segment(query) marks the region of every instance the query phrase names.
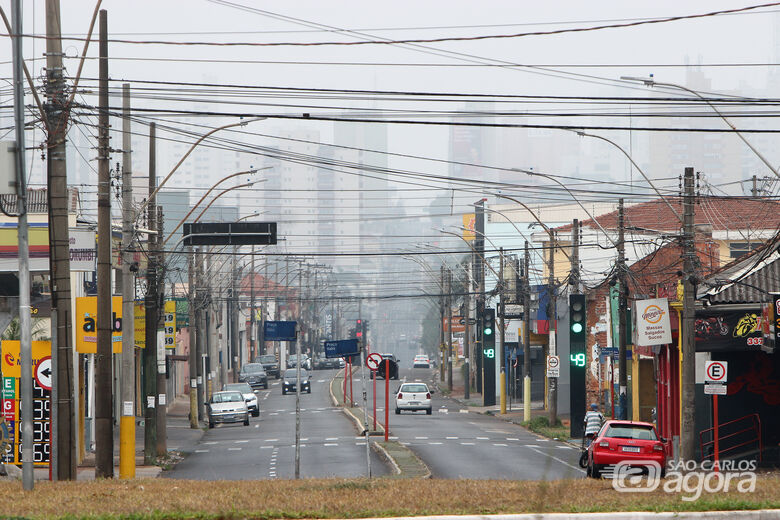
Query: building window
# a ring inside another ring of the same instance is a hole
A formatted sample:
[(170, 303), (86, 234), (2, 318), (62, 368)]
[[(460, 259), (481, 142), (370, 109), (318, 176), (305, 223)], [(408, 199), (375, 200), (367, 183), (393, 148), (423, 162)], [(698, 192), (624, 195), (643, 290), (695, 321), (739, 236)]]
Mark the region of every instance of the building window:
[(744, 255), (761, 245), (761, 242), (749, 243), (751, 242), (733, 242), (729, 244), (730, 252), (730, 258), (735, 259), (739, 258)]

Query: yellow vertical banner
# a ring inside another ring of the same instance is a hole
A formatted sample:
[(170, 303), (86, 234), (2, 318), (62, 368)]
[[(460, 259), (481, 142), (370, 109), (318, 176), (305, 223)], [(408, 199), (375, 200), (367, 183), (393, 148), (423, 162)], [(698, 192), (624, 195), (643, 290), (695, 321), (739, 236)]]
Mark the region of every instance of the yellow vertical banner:
[[(76, 297), (76, 320), (75, 327), (77, 352), (84, 354), (97, 354), (97, 296)], [(112, 353), (122, 353), (122, 296), (112, 296)]]
[(164, 343), (166, 349), (175, 349), (176, 345), (176, 302), (173, 300), (169, 300), (164, 302)]
[(134, 306), (134, 343), (136, 348), (145, 348), (145, 337), (146, 333), (145, 320), (145, 308), (143, 303), (136, 303)]
[(463, 229), (463, 239), (467, 241), (474, 241), (476, 237), (475, 228), (475, 213), (470, 213), (462, 215)]

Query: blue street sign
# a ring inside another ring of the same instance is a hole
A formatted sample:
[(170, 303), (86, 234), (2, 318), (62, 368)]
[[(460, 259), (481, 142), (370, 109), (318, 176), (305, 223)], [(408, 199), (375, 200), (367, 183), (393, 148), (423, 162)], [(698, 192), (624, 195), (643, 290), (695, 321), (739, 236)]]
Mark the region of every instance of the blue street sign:
[(326, 358), (336, 358), (356, 355), (360, 352), (357, 339), (349, 339), (345, 340), (325, 341), (325, 354)]
[(264, 321), (264, 339), (267, 341), (296, 341), (296, 321)]

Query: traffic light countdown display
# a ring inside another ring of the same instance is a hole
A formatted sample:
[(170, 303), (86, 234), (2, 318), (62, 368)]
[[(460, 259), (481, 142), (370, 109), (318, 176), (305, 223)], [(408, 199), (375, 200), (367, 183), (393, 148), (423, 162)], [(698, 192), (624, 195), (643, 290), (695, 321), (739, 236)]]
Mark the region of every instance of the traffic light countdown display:
[(586, 333), (587, 329), (586, 312), (586, 300), (585, 295), (577, 294), (570, 294), (569, 299), (570, 376), (571, 433), (572, 438), (580, 438), (583, 434), (583, 422), (586, 409), (586, 392), (585, 383), (586, 357)]
[(495, 376), (496, 346), (495, 336), (496, 332), (495, 321), (495, 309), (486, 308), (483, 315), (482, 345), (483, 389), (483, 406), (491, 406), (496, 404), (495, 396), (496, 392)]

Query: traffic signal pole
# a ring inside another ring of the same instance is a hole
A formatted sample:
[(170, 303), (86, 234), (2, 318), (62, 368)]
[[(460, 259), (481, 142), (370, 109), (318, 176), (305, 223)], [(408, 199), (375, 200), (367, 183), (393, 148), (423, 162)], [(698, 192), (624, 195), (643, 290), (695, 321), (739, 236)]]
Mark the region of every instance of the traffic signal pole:
[(500, 350), (500, 368), (499, 372), (500, 398), (500, 413), (505, 415), (507, 411), (506, 398), (506, 363), (505, 357), (506, 353), (505, 346), (505, 320), (504, 322), (505, 306), (504, 275), (504, 259), (503, 248), (499, 248), (499, 255), (500, 264), (499, 275), (499, 296), (500, 300), (499, 307)]

